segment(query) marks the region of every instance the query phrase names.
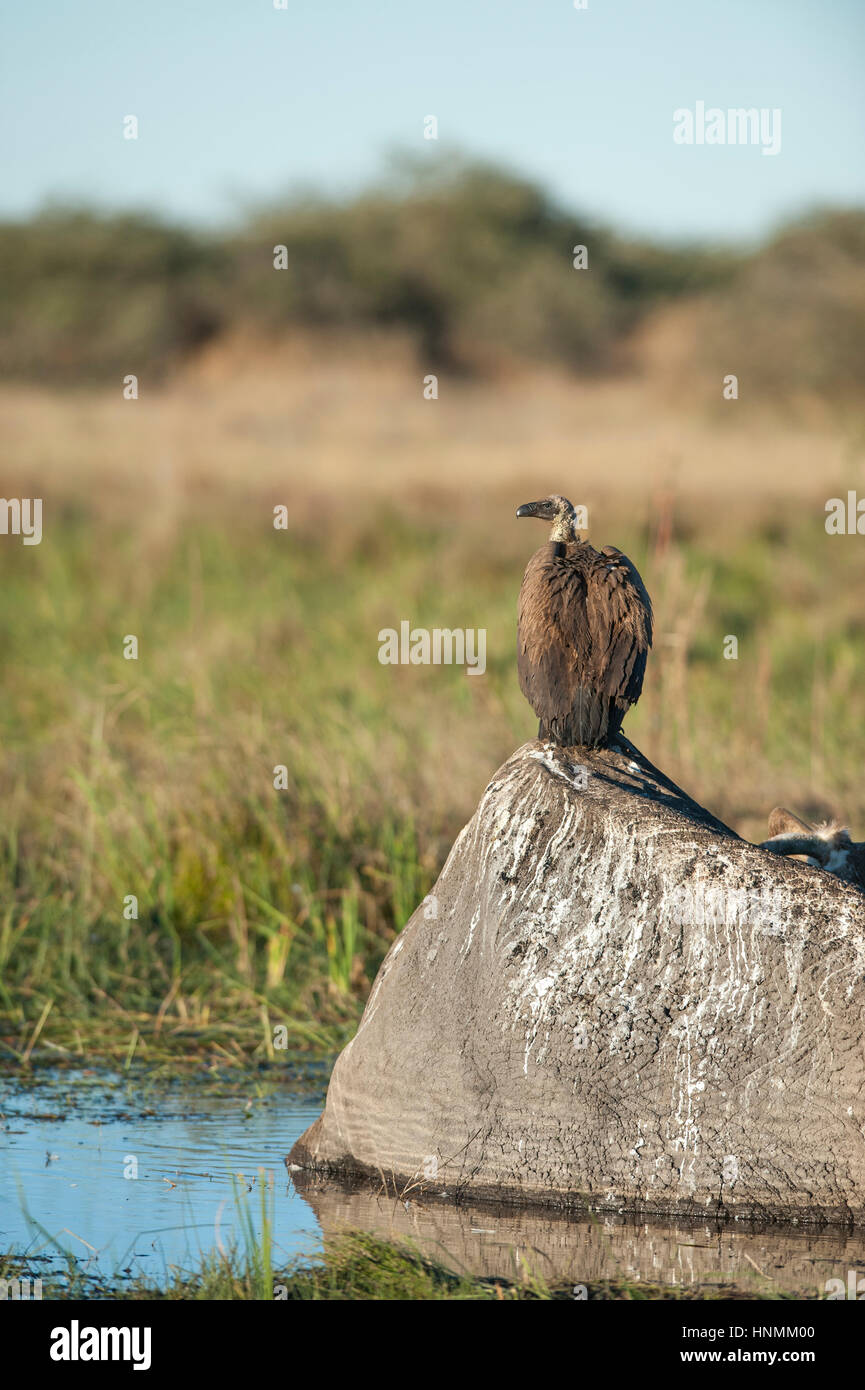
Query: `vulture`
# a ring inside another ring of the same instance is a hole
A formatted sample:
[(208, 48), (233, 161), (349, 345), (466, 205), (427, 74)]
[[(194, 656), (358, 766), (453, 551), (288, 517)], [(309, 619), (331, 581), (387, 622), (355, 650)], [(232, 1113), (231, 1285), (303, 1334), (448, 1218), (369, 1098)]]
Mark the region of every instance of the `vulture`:
[(516, 518), (534, 517), (553, 523), (549, 540), (530, 559), (523, 578), (518, 605), (518, 677), (522, 691), (540, 721), (538, 736), (564, 746), (602, 747), (616, 741), (625, 713), (640, 697), (652, 633), (652, 605), (636, 567), (616, 547), (608, 546), (598, 551), (578, 536), (574, 506), (564, 497), (554, 496), (518, 507)]

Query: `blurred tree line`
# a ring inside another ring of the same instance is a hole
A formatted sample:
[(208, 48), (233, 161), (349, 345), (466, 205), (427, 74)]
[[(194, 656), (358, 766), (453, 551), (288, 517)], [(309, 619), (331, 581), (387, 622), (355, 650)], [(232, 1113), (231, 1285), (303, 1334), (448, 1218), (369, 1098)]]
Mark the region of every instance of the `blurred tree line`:
[[(117, 377), (118, 370), (164, 376), (209, 340), (235, 329), (250, 329), (270, 339), (296, 327), (339, 332), (394, 327), (413, 336), (422, 365), (482, 374), (519, 361), (553, 362), (581, 372), (609, 372), (627, 366), (634, 330), (660, 305), (691, 297), (701, 305), (699, 341), (778, 395), (804, 388), (832, 397), (862, 388), (865, 365), (865, 212), (823, 213), (784, 229), (756, 253), (631, 241), (563, 210), (531, 183), (493, 167), (468, 163), (446, 169), (400, 165), (386, 185), (345, 202), (307, 195), (250, 214), (240, 229), (219, 233), (182, 229), (143, 214), (101, 215), (88, 210), (53, 208), (24, 223), (0, 224), (5, 289), (0, 307), (0, 369), (8, 376), (71, 381)], [(588, 269), (574, 269), (573, 247), (586, 245)], [(286, 270), (273, 268), (276, 246), (287, 247)]]

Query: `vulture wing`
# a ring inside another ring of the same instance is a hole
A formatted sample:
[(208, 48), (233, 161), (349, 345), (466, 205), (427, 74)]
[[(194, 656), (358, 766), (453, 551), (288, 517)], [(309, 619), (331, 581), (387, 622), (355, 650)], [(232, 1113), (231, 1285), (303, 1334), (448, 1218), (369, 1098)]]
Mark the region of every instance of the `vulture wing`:
[(562, 555), (551, 542), (532, 556), (523, 578), (518, 611), (518, 673), (521, 689), (538, 716), (541, 734), (563, 743), (589, 745), (603, 742), (616, 733), (628, 708), (639, 698), (652, 636), (651, 603), (636, 568), (620, 551), (608, 546), (602, 553), (583, 543), (569, 544)]

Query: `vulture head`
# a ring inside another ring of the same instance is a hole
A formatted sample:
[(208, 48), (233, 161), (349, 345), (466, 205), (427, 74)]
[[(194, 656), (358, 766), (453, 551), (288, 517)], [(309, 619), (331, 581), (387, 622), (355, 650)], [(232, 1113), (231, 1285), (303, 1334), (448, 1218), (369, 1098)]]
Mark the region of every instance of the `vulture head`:
[(542, 500), (522, 505), (516, 511), (516, 518), (533, 517), (553, 523), (550, 539), (555, 542), (566, 543), (579, 539), (576, 528), (576, 512), (571, 502), (563, 496), (553, 495)]

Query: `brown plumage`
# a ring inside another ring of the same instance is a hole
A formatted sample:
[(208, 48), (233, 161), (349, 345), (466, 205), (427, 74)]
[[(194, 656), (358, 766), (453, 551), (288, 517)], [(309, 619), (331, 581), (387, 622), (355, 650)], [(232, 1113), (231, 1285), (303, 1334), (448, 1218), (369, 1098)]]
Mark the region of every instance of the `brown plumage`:
[(555, 496), (519, 507), (517, 517), (532, 516), (554, 522), (549, 541), (534, 554), (525, 570), (518, 605), (518, 674), (521, 689), (540, 720), (539, 736), (567, 746), (605, 746), (616, 738), (626, 712), (640, 696), (652, 634), (652, 611), (649, 597), (634, 565), (614, 546), (599, 551), (579, 539), (574, 508), (566, 498)]

